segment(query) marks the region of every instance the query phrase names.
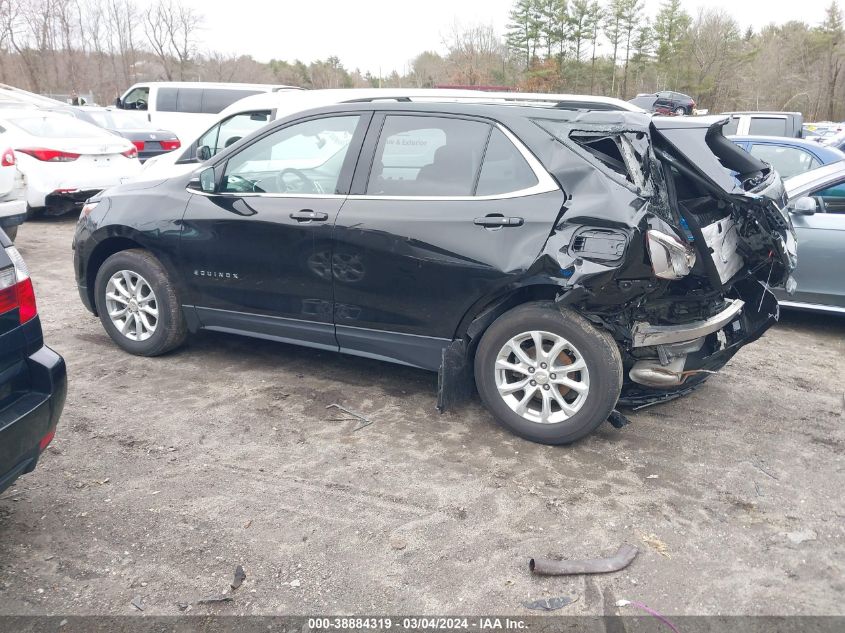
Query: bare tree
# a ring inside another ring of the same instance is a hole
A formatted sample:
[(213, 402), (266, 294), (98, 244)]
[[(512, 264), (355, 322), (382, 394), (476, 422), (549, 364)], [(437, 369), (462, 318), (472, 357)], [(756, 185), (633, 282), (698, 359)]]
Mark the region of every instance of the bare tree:
[(171, 0), (159, 0), (149, 7), (143, 15), (146, 28), (146, 36), (156, 56), (159, 60), (167, 80), (173, 80), (175, 74), (181, 80), (186, 80), (192, 59), (197, 51), (197, 36), (203, 21), (202, 16), (192, 8)]

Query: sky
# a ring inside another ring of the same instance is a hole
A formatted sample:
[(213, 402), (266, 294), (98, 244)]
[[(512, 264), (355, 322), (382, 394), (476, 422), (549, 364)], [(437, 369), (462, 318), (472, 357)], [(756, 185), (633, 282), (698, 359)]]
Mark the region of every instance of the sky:
[[(395, 70), (403, 74), (409, 61), (425, 50), (442, 51), (444, 38), (455, 25), (490, 24), (501, 34), (505, 30), (513, 0), (326, 0), (237, 0), (185, 0), (204, 15), (204, 25), (200, 37), (200, 49), (251, 55), (262, 63), (274, 58), (290, 61), (297, 59), (307, 62), (336, 55), (347, 69), (386, 75)], [(682, 5), (694, 16), (703, 5), (723, 9), (733, 16), (743, 28), (751, 26), (757, 30), (768, 23), (801, 20), (814, 25), (822, 21), (828, 0), (682, 0)], [(645, 0), (647, 14), (654, 16), (661, 0)]]

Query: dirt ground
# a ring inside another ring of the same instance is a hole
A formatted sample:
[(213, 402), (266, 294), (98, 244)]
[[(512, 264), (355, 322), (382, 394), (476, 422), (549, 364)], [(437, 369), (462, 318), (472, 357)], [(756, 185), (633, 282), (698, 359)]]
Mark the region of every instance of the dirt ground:
[[(17, 243), (32, 272), (46, 341), (67, 359), (70, 392), (56, 438), (37, 469), (0, 496), (0, 614), (131, 614), (136, 596), (147, 614), (177, 614), (189, 602), (191, 613), (252, 614), (386, 613), (391, 614), (530, 614), (521, 603), (544, 597), (569, 596), (578, 600), (557, 614), (616, 614), (615, 600), (638, 600), (666, 614), (845, 614), (844, 397), (845, 383), (845, 319), (792, 313), (690, 397), (630, 414), (632, 424), (620, 431), (606, 425), (595, 435), (569, 448), (529, 444), (497, 427), (479, 403), (439, 416), (435, 409), (435, 374), (331, 353), (217, 334), (201, 334), (173, 354), (157, 359), (136, 358), (119, 350), (79, 302), (73, 277), (70, 245), (74, 219), (24, 224)], [(577, 558), (611, 554), (622, 542), (639, 546), (641, 554), (627, 570), (606, 576), (541, 578), (529, 575), (530, 556)], [(248, 575), (231, 602), (210, 606), (193, 603), (228, 591), (236, 564)], [(339, 403), (368, 416), (374, 423), (360, 430), (325, 405)]]

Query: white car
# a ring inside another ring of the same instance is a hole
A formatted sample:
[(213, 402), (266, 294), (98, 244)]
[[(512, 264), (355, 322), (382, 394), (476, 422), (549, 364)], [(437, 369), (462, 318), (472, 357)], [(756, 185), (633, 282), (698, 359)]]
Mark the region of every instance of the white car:
[(15, 239), (19, 226), (26, 218), (25, 188), (23, 178), (16, 165), (15, 154), (11, 148), (6, 148), (0, 156), (0, 226), (6, 233), (11, 240)]
[(303, 90), (294, 86), (266, 84), (220, 83), (198, 82), (142, 82), (131, 86), (115, 103), (116, 108), (143, 112), (148, 122), (159, 128), (174, 131), (183, 144), (192, 139), (216, 120), (219, 113), (231, 104), (251, 95), (281, 91)]
[(333, 89), (275, 92), (250, 96), (239, 100), (220, 112), (217, 121), (195, 139), (183, 143), (181, 149), (147, 160), (137, 180), (150, 180), (175, 176), (190, 172), (198, 164), (270, 122), (307, 109), (348, 102), (389, 101), (441, 101), (516, 103), (535, 103), (540, 106), (567, 109), (644, 111), (640, 107), (618, 99), (600, 96), (535, 93), (500, 93), (453, 89), (385, 89)]
[(130, 141), (93, 125), (65, 115), (34, 110), (0, 110), (0, 146), (8, 146), (14, 149), (18, 168), (24, 176), (26, 184), (26, 203), (30, 215), (57, 215), (80, 209), (87, 198), (104, 189), (121, 183), (138, 174), (141, 168), (136, 147)]

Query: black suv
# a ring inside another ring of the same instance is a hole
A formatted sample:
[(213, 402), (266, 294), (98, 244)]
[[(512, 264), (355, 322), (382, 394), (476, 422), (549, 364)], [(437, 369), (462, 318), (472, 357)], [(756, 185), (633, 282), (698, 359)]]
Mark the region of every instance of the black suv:
[(501, 423), (526, 438), (545, 443), (567, 443), (589, 434), (610, 415), (619, 400), (629, 405), (674, 397), (694, 387), (777, 320), (778, 304), (765, 285), (785, 284), (796, 262), (794, 238), (780, 178), (766, 165), (723, 138), (721, 118), (653, 118), (642, 113), (577, 111), (536, 105), (383, 102), (346, 104), (307, 111), (276, 121), (221, 152), (191, 175), (116, 187), (88, 202), (75, 234), (75, 268), (81, 299), (119, 346), (136, 355), (159, 355), (180, 345), (189, 331), (209, 329), (339, 351), (439, 371), (439, 408), (458, 400), (473, 376), (482, 400)]
[(52, 439), (64, 404), (66, 392), (66, 373), (64, 360), (44, 344), (32, 284), (24, 261), (5, 233), (0, 229), (0, 492), (9, 487), (20, 475), (33, 471), (40, 456)]

